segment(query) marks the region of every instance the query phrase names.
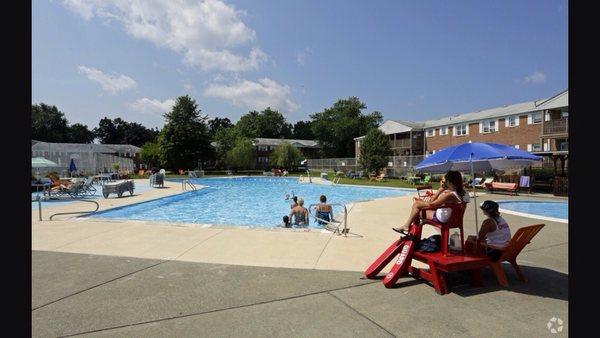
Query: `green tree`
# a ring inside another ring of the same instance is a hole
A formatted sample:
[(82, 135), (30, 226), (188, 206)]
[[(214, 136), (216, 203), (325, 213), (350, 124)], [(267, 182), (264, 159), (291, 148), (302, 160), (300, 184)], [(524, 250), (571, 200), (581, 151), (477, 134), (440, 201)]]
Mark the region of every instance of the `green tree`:
[(331, 108), (328, 108), (321, 112), (310, 115), (311, 119), (311, 128), (315, 138), (323, 148), (321, 152), (323, 156), (332, 157), (354, 157), (354, 138), (360, 136), (364, 135), (370, 130), (376, 128), (382, 121), (382, 116), (380, 112), (375, 111), (366, 115), (362, 114), (361, 110), (366, 109), (366, 105), (360, 101), (357, 97), (349, 97), (351, 98), (338, 100)]
[(165, 124), (159, 135), (158, 140), (160, 148), (161, 158), (164, 164), (172, 169), (183, 169), (194, 168), (199, 161), (206, 161), (214, 159), (214, 151), (211, 145), (206, 123), (207, 117), (202, 117), (195, 101), (187, 95), (177, 98), (176, 102), (171, 111), (165, 114)]
[(218, 130), (225, 128), (230, 128), (234, 126), (229, 118), (223, 118), (215, 117), (215, 118), (208, 121), (209, 131), (209, 133), (212, 139), (214, 137)]
[(373, 172), (378, 173), (383, 168), (387, 166), (388, 158), (392, 153), (389, 143), (389, 137), (376, 128), (368, 131), (365, 137), (362, 141), (360, 147), (359, 165), (369, 172)]
[(32, 105), (32, 139), (47, 142), (69, 142), (69, 138), (68, 131), (69, 133), (68, 122), (64, 115), (56, 106), (52, 106), (42, 103), (36, 105)]
[(213, 141), (215, 145), (216, 154), (217, 166), (224, 167), (227, 163), (227, 154), (236, 144), (240, 140), (245, 138), (236, 126), (233, 127), (225, 128), (221, 128), (216, 131), (214, 136)]
[(159, 143), (155, 142), (146, 142), (141, 148), (140, 156), (142, 161), (150, 167), (154, 167), (161, 166), (160, 158), (161, 159)]
[(270, 108), (267, 108), (260, 112), (254, 111), (244, 114), (236, 124), (236, 126), (245, 137), (252, 138), (290, 138), (292, 134), (292, 125), (288, 123), (283, 115), (277, 111)]
[(98, 127), (94, 129), (94, 132), (102, 144), (131, 144), (139, 147), (148, 142), (152, 142), (156, 141), (158, 134), (158, 130), (148, 128), (136, 122), (128, 122), (120, 118), (116, 118), (112, 120), (107, 117), (101, 119)]
[(119, 144), (119, 140), (120, 138), (117, 132), (117, 128), (115, 124), (110, 118), (104, 116), (99, 122), (99, 126), (93, 130), (97, 138), (99, 139), (100, 143), (107, 144)]
[(68, 136), (69, 142), (74, 143), (91, 143), (95, 140), (95, 135), (93, 131), (89, 130), (87, 126), (79, 123), (76, 123), (68, 127)]
[(236, 169), (249, 169), (254, 168), (256, 156), (256, 151), (250, 139), (244, 138), (240, 138), (236, 143), (234, 147), (227, 152), (226, 157), (226, 162), (228, 167), (232, 167)]
[(310, 140), (314, 140), (315, 136), (311, 128), (311, 121), (298, 121), (293, 125), (293, 129), (292, 138), (297, 139)]
[(292, 170), (294, 166), (297, 167), (299, 163), (303, 158), (302, 153), (295, 147), (291, 143), (287, 142), (283, 142), (283, 143), (275, 148), (271, 154), (269, 160), (271, 164), (278, 167)]

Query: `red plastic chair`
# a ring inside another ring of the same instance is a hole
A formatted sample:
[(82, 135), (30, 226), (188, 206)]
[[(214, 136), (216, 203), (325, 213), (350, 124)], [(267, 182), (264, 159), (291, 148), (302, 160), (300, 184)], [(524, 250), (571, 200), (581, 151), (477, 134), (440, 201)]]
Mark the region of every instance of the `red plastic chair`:
[[(421, 210), (421, 224), (428, 224), (436, 227), (441, 230), (441, 252), (445, 257), (448, 253), (449, 229), (458, 228), (460, 232), (461, 246), (461, 254), (464, 254), (464, 242), (463, 219), (467, 203), (452, 203), (450, 204), (444, 204), (436, 208), (425, 208)], [(426, 215), (425, 210), (435, 210), (439, 208), (451, 208), (452, 210), (449, 221), (445, 223), (436, 222), (425, 218)]]

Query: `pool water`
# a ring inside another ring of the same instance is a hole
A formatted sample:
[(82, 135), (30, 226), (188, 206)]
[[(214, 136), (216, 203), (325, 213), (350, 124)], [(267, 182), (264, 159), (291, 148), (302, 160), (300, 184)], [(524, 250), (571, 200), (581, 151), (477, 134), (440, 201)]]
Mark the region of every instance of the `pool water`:
[(527, 201), (499, 201), (500, 208), (512, 211), (548, 217), (557, 218), (565, 220), (568, 220), (568, 202)]
[[(392, 196), (412, 195), (416, 192), (411, 189), (392, 189), (313, 184), (299, 184), (296, 178), (266, 178), (241, 177), (237, 178), (219, 178), (191, 179), (195, 185), (208, 186), (202, 189), (138, 204), (112, 209), (97, 213), (93, 217), (162, 221), (207, 224), (236, 225), (256, 227), (274, 227), (281, 224), (283, 215), (289, 215), (291, 200), (285, 200), (285, 194), (296, 195), (305, 199), (304, 207), (318, 203), (321, 194), (326, 195), (328, 203), (339, 203), (343, 205), (347, 203)], [(322, 228), (311, 219), (309, 228)], [(334, 214), (343, 212), (343, 208), (334, 206)]]

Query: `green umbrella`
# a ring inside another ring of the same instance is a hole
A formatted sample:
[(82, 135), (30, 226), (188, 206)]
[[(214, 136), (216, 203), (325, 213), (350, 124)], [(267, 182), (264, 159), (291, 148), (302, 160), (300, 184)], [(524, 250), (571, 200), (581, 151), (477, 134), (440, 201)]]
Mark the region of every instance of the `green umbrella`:
[(32, 163), (31, 161), (32, 168), (37, 168), (54, 167), (58, 167), (58, 164), (52, 161), (46, 159), (42, 157), (34, 157), (36, 158), (32, 158)]

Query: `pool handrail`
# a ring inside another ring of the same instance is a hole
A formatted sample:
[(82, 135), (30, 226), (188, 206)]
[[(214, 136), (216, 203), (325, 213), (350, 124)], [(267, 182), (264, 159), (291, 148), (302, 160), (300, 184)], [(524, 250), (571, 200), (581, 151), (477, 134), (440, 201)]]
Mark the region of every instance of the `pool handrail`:
[(193, 190), (197, 190), (197, 188), (189, 179), (186, 179), (182, 180), (182, 190), (187, 190), (187, 186), (188, 186)]
[[(96, 205), (96, 209), (92, 211), (84, 211), (66, 212), (56, 213), (50, 216), (49, 219), (50, 221), (54, 216), (61, 215), (80, 214), (80, 213), (85, 214), (90, 214), (95, 213), (99, 208), (99, 203), (93, 200), (78, 199), (77, 201), (94, 203)], [(41, 219), (41, 206), (40, 208), (40, 221)]]
[[(316, 204), (310, 204), (308, 208), (309, 215), (312, 216), (315, 220), (319, 221), (324, 222), (328, 225), (333, 224), (333, 225), (337, 224), (337, 225), (333, 231), (333, 233), (337, 233), (339, 235), (344, 234), (347, 238), (348, 230), (349, 230), (347, 226), (347, 209), (345, 205), (338, 203), (328, 203), (329, 205), (334, 206), (339, 206), (343, 208), (344, 210), (344, 218), (343, 222), (335, 221), (330, 221), (322, 219), (318, 217), (311, 212), (312, 208), (320, 204), (318, 203)], [(344, 226), (342, 231), (340, 232), (339, 228), (342, 222)]]

